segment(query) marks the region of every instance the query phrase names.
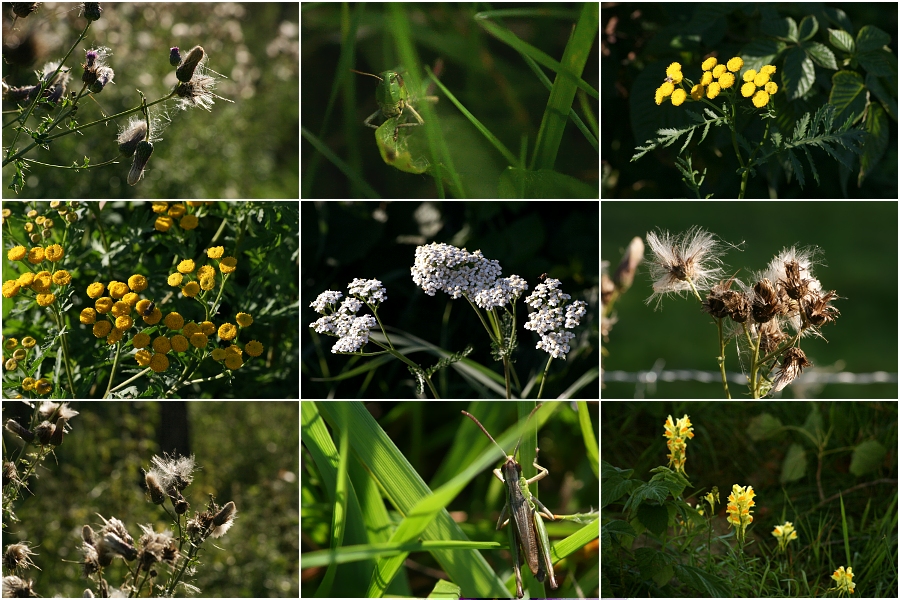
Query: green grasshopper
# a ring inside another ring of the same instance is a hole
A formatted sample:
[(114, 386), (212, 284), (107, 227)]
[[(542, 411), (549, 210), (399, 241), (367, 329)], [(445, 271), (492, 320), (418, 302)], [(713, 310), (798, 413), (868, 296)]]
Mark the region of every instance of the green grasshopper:
[[(397, 71), (389, 70), (376, 75), (351, 69), (351, 72), (376, 78), (380, 81), (376, 89), (376, 100), (380, 108), (365, 119), (364, 124), (369, 127), (377, 129), (377, 125), (371, 123), (380, 114), (386, 118), (401, 117), (406, 109), (415, 117), (416, 122), (397, 123), (395, 127), (410, 127), (424, 125), (424, 121), (415, 108), (413, 104), (418, 98), (410, 94), (409, 89), (405, 84), (403, 78)], [(434, 96), (424, 96), (424, 100), (435, 102), (439, 99)]]
[(375, 132), (376, 141), (381, 155), (385, 163), (405, 172), (419, 174), (426, 172), (429, 167), (429, 161), (425, 158), (413, 159), (405, 137), (398, 137), (400, 124), (396, 123), (400, 117), (390, 117)]
[[(542, 479), (548, 474), (548, 470), (538, 464), (536, 455), (533, 464), (538, 471), (537, 475), (528, 480), (523, 476), (521, 467), (515, 458), (521, 442), (521, 435), (512, 455), (506, 455), (503, 450), (475, 417), (466, 411), (460, 411), (474, 421), (485, 434), (501, 451), (505, 457), (505, 463), (492, 473), (507, 486), (507, 501), (502, 510), (496, 526), (498, 530), (512, 519), (515, 526), (508, 529), (514, 570), (516, 578), (516, 591), (518, 599), (523, 597), (519, 550), (520, 545), (529, 567), (536, 580), (543, 583), (548, 573), (551, 587), (556, 590), (557, 585), (551, 559), (549, 540), (541, 515), (555, 521), (555, 516), (529, 491), (529, 485)], [(530, 413), (526, 423), (540, 406), (539, 404)]]

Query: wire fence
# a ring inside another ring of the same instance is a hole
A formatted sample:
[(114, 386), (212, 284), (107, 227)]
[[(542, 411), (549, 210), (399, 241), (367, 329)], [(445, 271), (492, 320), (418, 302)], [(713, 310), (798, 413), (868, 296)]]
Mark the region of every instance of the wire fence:
[[(645, 393), (655, 395), (657, 382), (684, 382), (689, 381), (722, 385), (721, 372), (686, 369), (664, 370), (662, 361), (658, 361), (651, 370), (633, 372), (627, 371), (603, 371), (601, 378), (604, 383), (616, 382), (636, 384), (634, 398), (643, 398)], [(815, 395), (825, 386), (831, 384), (842, 384), (861, 385), (890, 383), (897, 384), (899, 374), (882, 371), (868, 373), (832, 372), (821, 370), (809, 370), (804, 372), (789, 385), (796, 397), (810, 397)], [(747, 375), (739, 372), (725, 372), (729, 384), (747, 385)], [(781, 397), (779, 392), (775, 397)]]

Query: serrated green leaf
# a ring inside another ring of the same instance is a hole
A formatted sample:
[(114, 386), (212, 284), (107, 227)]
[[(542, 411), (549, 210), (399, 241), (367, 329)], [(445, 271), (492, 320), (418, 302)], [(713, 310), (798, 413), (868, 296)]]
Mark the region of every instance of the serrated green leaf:
[(869, 112), (865, 124), (868, 135), (865, 146), (865, 151), (860, 160), (861, 165), (857, 185), (861, 186), (866, 176), (874, 170), (881, 161), (888, 146), (891, 130), (891, 126), (885, 112), (879, 104), (872, 104), (869, 108)]
[(838, 70), (838, 65), (837, 60), (832, 50), (823, 44), (811, 41), (804, 44), (804, 48), (809, 56), (813, 59), (815, 63), (824, 68), (832, 70)]
[(852, 36), (846, 31), (838, 29), (828, 29), (829, 37), (829, 43), (839, 50), (848, 53), (854, 53), (856, 45)]

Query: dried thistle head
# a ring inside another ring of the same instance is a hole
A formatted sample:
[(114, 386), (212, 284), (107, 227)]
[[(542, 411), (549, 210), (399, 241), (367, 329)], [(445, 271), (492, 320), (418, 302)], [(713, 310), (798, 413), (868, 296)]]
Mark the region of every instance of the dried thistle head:
[(805, 353), (798, 347), (792, 347), (787, 349), (783, 355), (780, 371), (774, 380), (771, 392), (776, 392), (780, 391), (799, 376), (804, 368), (813, 364), (806, 358)]
[(4, 570), (7, 572), (23, 572), (35, 566), (30, 557), (36, 555), (31, 549), (26, 541), (21, 543), (11, 544), (5, 550), (3, 560)]
[(809, 322), (814, 326), (819, 327), (825, 324), (833, 321), (840, 315), (840, 311), (835, 307), (830, 305), (830, 301), (840, 298), (834, 290), (823, 294), (816, 292), (811, 292), (803, 298), (802, 303)]
[(717, 283), (710, 291), (703, 303), (702, 309), (717, 318), (730, 317), (734, 322), (745, 323), (751, 315), (751, 305), (747, 294), (729, 289), (736, 280), (734, 275), (728, 280)]
[(753, 289), (754, 293), (752, 303), (752, 312), (754, 319), (757, 323), (764, 323), (772, 319), (783, 310), (781, 301), (775, 286), (768, 278), (764, 278), (755, 284)]
[(654, 293), (646, 300), (647, 304), (657, 297), (657, 307), (663, 295), (672, 292), (680, 294), (693, 288), (699, 290), (708, 290), (722, 275), (721, 261), (722, 244), (713, 234), (695, 226), (681, 235), (671, 235), (667, 231), (651, 232), (647, 234), (647, 242), (653, 254), (649, 264)]

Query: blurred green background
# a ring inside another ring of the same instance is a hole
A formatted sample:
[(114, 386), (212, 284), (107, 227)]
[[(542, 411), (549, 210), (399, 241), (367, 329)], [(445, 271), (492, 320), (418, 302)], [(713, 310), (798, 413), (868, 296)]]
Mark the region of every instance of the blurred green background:
[[(751, 270), (762, 270), (784, 247), (814, 245), (822, 248), (824, 263), (813, 270), (826, 290), (836, 290), (843, 299), (834, 302), (842, 316), (822, 329), (827, 341), (807, 337), (801, 346), (816, 367), (854, 373), (897, 372), (897, 232), (898, 214), (896, 202), (727, 202), (603, 202), (601, 214), (601, 255), (614, 273), (624, 250), (635, 235), (645, 240), (647, 232), (659, 227), (676, 234), (697, 224), (734, 245), (744, 239), (743, 252), (729, 250), (724, 257), (728, 276), (741, 269), (736, 277), (746, 280)], [(665, 369), (695, 369), (717, 373), (717, 332), (711, 317), (701, 312), (696, 299), (671, 295), (663, 298), (659, 311), (643, 303), (652, 291), (645, 263), (640, 269), (631, 289), (618, 299), (614, 308), (619, 320), (612, 329), (603, 362), (605, 370), (639, 371), (652, 369), (657, 360), (663, 360)], [(654, 386), (607, 382), (603, 398), (632, 398), (640, 392), (652, 397), (724, 398), (720, 379), (712, 383), (658, 381)], [(897, 398), (897, 384), (833, 385), (807, 391), (823, 398)], [(741, 371), (732, 343), (725, 356), (728, 373)], [(746, 386), (729, 383), (733, 399), (747, 392)], [(798, 380), (782, 392), (784, 398), (796, 397)]]
[[(406, 202), (302, 203), (301, 299), (302, 315), (302, 398), (388, 398), (413, 397), (416, 389), (410, 372), (400, 360), (388, 359), (370, 376), (363, 372), (342, 382), (319, 382), (316, 378), (336, 376), (384, 357), (355, 357), (330, 353), (337, 338), (316, 334), (308, 325), (321, 316), (308, 306), (325, 290), (339, 290), (347, 297), (347, 285), (355, 278), (380, 279), (387, 289), (388, 300), (378, 309), (382, 323), (457, 353), (471, 343), (475, 349), (469, 358), (502, 373), (501, 363), (492, 360), (489, 339), (474, 311), (464, 299), (453, 300), (445, 293), (429, 296), (412, 282), (410, 270), (414, 263), (416, 246), (437, 242), (448, 243), (472, 252), (480, 249), (487, 258), (499, 261), (504, 277), (515, 273), (526, 279), (531, 291), (542, 273), (562, 280), (562, 291), (588, 303), (588, 311), (577, 329), (568, 360), (553, 360), (543, 397), (554, 398), (597, 364), (596, 346), (598, 297), (597, 202)], [(540, 337), (522, 328), (528, 311), (523, 303), (518, 304), (518, 349), (514, 352), (515, 367), (523, 384), (546, 365), (548, 354), (534, 347)], [(482, 393), (450, 368), (438, 372), (432, 379), (443, 398), (467, 398)], [(410, 358), (427, 367), (437, 362), (437, 356), (419, 351)], [(596, 398), (600, 391), (594, 381), (580, 392), (579, 397)], [(372, 352), (379, 349), (370, 342), (363, 351)], [(371, 314), (366, 307), (358, 315)]]
[[(700, 75), (700, 59), (716, 51), (721, 62), (748, 49), (759, 53), (762, 43), (786, 44), (762, 33), (772, 15), (799, 23), (808, 15), (817, 15), (818, 33), (807, 44), (814, 42), (833, 48), (828, 42), (828, 32), (838, 26), (823, 16), (825, 11), (843, 11), (854, 27), (854, 39), (862, 27), (873, 24), (892, 37), (889, 47), (893, 54), (894, 96), (896, 100), (897, 3), (603, 3), (600, 26), (604, 29), (601, 96), (603, 109), (601, 154), (604, 166), (602, 198), (624, 198), (694, 197), (693, 192), (683, 184), (674, 162), (686, 140), (684, 135), (670, 147), (657, 149), (630, 163), (636, 147), (643, 144), (656, 129), (687, 123), (685, 105), (674, 107), (670, 102), (656, 107), (651, 93), (665, 78), (665, 67), (675, 61), (681, 62), (685, 75), (692, 79)], [(883, 159), (859, 189), (854, 174), (844, 181), (837, 161), (818, 148), (810, 148), (821, 183), (814, 181), (806, 156), (799, 157), (807, 180), (802, 190), (795, 178), (788, 184), (781, 169), (769, 183), (766, 167), (750, 177), (746, 198), (897, 198), (897, 122), (893, 116)], [(693, 159), (693, 169), (701, 173), (708, 170), (700, 192), (719, 198), (737, 198), (740, 185), (739, 168), (728, 127), (712, 127), (702, 144), (697, 131), (688, 149)], [(773, 96), (778, 111), (815, 111), (828, 97), (835, 71), (816, 65), (817, 80), (807, 97), (788, 103), (784, 93)], [(763, 130), (755, 121), (742, 133), (752, 143), (762, 138)], [(775, 63), (779, 70), (776, 82), (784, 74), (782, 54)]]
[[(211, 494), (220, 506), (234, 500), (238, 511), (234, 524), (224, 536), (203, 543), (196, 577), (184, 579), (200, 588), (202, 597), (299, 597), (299, 511), (299, 404), (295, 402), (188, 402), (189, 444), (198, 466), (193, 483), (183, 492), (190, 505), (189, 514), (204, 510)], [(28, 540), (38, 555), (32, 558), (41, 570), (31, 569), (27, 574), (37, 593), (45, 597), (80, 597), (89, 583), (81, 573), (81, 528), (89, 523), (96, 532), (104, 523), (97, 515), (121, 519), (137, 543), (140, 533), (138, 524), (152, 524), (157, 531), (172, 525), (162, 508), (151, 503), (140, 486), (140, 466), (149, 469), (152, 456), (159, 453), (160, 402), (73, 402), (70, 406), (81, 413), (69, 422), (73, 430), (28, 484), (33, 496), (26, 492), (13, 508), (20, 522), (4, 524), (3, 544)], [(18, 402), (4, 402), (3, 416), (27, 425), (32, 410)], [(116, 559), (106, 572), (111, 587), (120, 585), (125, 572), (124, 561)], [(17, 449), (22, 441), (4, 430), (4, 455)], [(182, 586), (175, 596), (186, 595)]]
[[(378, 195), (390, 198), (436, 197), (436, 188), (433, 177), (402, 172), (383, 163), (372, 130), (362, 123), (378, 106), (375, 99), (377, 79), (338, 71), (343, 30), (355, 31), (355, 61), (351, 68), (374, 74), (400, 66), (387, 4), (360, 3), (350, 6), (333, 3), (303, 5), (303, 80), (302, 123), (365, 180)], [(487, 33), (474, 19), (476, 12), (493, 8), (489, 5), (458, 3), (400, 3), (411, 25), (411, 34), (422, 64), (401, 66), (407, 69), (415, 67), (424, 79), (426, 65), (433, 67), (439, 58), (445, 65), (440, 81), (515, 155), (524, 143), (531, 154), (549, 94), (516, 51)], [(498, 198), (498, 178), (507, 165), (504, 158), (445, 96), (434, 107), (455, 164), (470, 197)], [(523, 8), (548, 10), (547, 16), (502, 19), (502, 23), (524, 40), (559, 61), (582, 5), (551, 3), (534, 4), (514, 3), (492, 7), (506, 9)], [(304, 141), (302, 160), (305, 198), (340, 198), (365, 196), (335, 165)], [(597, 153), (570, 121), (566, 127), (555, 170), (592, 185), (597, 185)], [(598, 59), (596, 44), (581, 76), (592, 86), (597, 83)], [(595, 116), (599, 106), (595, 99), (589, 98)], [(576, 99), (575, 110), (583, 116)], [(554, 75), (544, 68), (551, 81)]]
[[(183, 55), (197, 44), (207, 51), (209, 68), (227, 77), (219, 80), (215, 93), (234, 102), (216, 99), (210, 113), (198, 107), (185, 111), (177, 108), (173, 99), (150, 109), (166, 106), (165, 115), (171, 120), (155, 147), (143, 179), (133, 187), (125, 182), (132, 160), (121, 156), (118, 164), (80, 172), (36, 166), (27, 172), (27, 185), (18, 198), (295, 198), (299, 196), (298, 161), (298, 134), (299, 7), (297, 3), (101, 3), (103, 13), (65, 64), (73, 69), (69, 90), (80, 90), (85, 48), (105, 46), (112, 50), (109, 64), (115, 71), (114, 83), (95, 96), (97, 103), (85, 97), (79, 102), (78, 123), (85, 124), (108, 116), (140, 105), (139, 88), (150, 102), (169, 93), (177, 79), (168, 59), (170, 46), (180, 46)], [(44, 3), (30, 17), (19, 19), (11, 32), (10, 10), (4, 10), (4, 63), (4, 81), (12, 86), (34, 84), (34, 72), (47, 62), (62, 59), (87, 23), (77, 5), (70, 3)], [(116, 135), (130, 117), (124, 117), (113, 123), (87, 128), (82, 135), (68, 135), (52, 142), (49, 152), (35, 148), (25, 157), (52, 164), (70, 165), (88, 156), (94, 165), (117, 156)], [(7, 188), (15, 171), (11, 164), (3, 168), (3, 198), (17, 197)], [(8, 128), (3, 131), (4, 144), (11, 143), (13, 133)], [(4, 100), (4, 112), (16, 107)], [(38, 122), (32, 117), (27, 124), (32, 127)], [(24, 147), (21, 135), (17, 147)]]

